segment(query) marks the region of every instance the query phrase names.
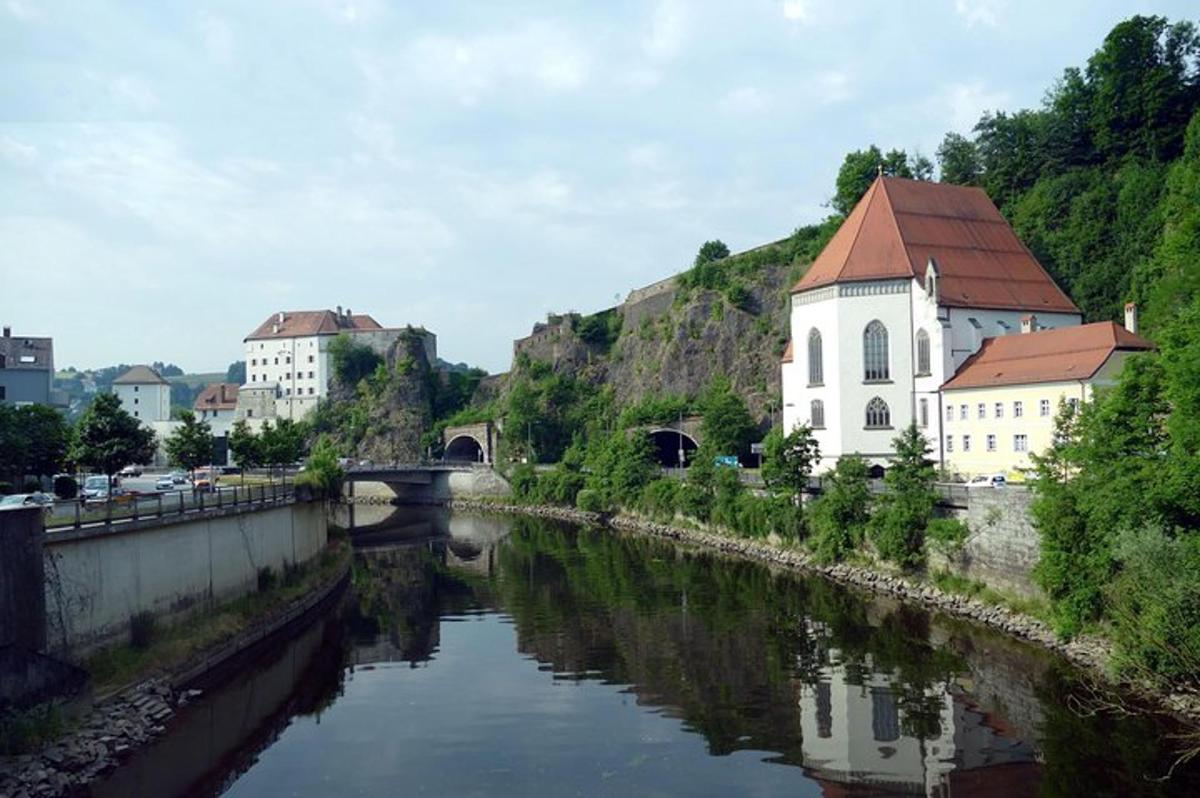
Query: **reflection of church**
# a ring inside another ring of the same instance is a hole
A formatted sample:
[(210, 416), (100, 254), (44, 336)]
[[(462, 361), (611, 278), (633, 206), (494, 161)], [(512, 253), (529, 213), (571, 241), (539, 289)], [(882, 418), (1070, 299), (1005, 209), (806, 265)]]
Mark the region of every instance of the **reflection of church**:
[(834, 664), (823, 669), (819, 681), (801, 687), (799, 697), (805, 770), (821, 783), (824, 796), (895, 794), (946, 798), (956, 795), (1020, 795), (1034, 788), (1038, 780), (1035, 752), (1028, 744), (1005, 737), (986, 724), (987, 717), (947, 690), (935, 688), (925, 693), (925, 705), (937, 716), (924, 718), (925, 737), (907, 733), (904, 714), (892, 679), (868, 666), (849, 675), (836, 652), (831, 652)]

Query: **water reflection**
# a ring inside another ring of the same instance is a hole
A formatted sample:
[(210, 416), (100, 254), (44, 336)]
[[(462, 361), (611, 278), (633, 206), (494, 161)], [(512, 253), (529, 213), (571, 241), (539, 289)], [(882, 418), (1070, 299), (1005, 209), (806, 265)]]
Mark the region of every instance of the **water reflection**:
[[(1170, 766), (1167, 727), (1153, 718), (1082, 717), (1065, 709), (1077, 677), (1049, 656), (953, 620), (936, 618), (886, 599), (857, 596), (824, 582), (653, 541), (529, 519), (513, 520), (422, 510), (375, 518), (357, 528), (354, 587), (337, 615), (320, 624), (319, 644), (303, 643), (290, 670), (294, 687), (251, 688), (261, 700), (247, 700), (245, 679), (271, 679), (284, 668), (277, 660), (215, 692), (162, 743), (178, 752), (150, 751), (97, 794), (390, 795), (400, 790), (436, 794), (580, 795), (780, 793), (839, 795), (1196, 795), (1195, 767), (1164, 784), (1146, 779)], [(207, 739), (215, 726), (241, 729), (246, 738), (235, 755)], [(156, 767), (181, 767), (188, 775), (166, 780), (146, 775)]]

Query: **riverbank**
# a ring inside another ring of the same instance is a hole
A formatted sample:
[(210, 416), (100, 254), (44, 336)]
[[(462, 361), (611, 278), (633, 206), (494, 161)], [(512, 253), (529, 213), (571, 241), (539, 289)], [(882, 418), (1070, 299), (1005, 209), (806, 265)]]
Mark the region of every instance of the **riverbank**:
[(1116, 681), (1108, 668), (1112, 655), (1112, 646), (1102, 638), (1090, 636), (1069, 640), (1061, 640), (1048, 624), (1035, 617), (971, 597), (945, 591), (933, 584), (855, 564), (818, 562), (808, 553), (796, 548), (784, 548), (763, 540), (738, 537), (731, 532), (723, 533), (661, 523), (632, 514), (607, 514), (546, 505), (526, 505), (490, 500), (456, 499), (445, 503), (451, 510), (527, 515), (576, 523), (606, 526), (621, 531), (658, 537), (798, 571), (818, 574), (842, 585), (889, 596), (936, 611), (985, 625), (1058, 654), (1072, 664), (1097, 676), (1109, 685), (1130, 691), (1191, 725), (1200, 726), (1200, 695), (1188, 692), (1165, 693), (1147, 686)]
[(136, 749), (163, 735), (176, 710), (195, 698), (199, 691), (188, 689), (195, 680), (294, 624), (331, 599), (347, 582), (353, 553), (348, 540), (332, 541), (311, 566), (301, 566), (289, 579), (158, 633), (143, 649), (122, 645), (99, 654), (87, 663), (94, 680), (95, 706), (60, 736), (34, 753), (0, 759), (0, 797), (66, 795), (112, 770)]

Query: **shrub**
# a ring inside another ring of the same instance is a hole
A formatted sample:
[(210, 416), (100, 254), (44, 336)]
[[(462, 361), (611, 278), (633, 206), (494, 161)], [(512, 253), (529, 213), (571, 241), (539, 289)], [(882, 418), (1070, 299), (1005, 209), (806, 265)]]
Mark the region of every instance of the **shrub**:
[(1112, 622), (1112, 637), (1117, 649), (1114, 663), (1122, 673), (1137, 678), (1146, 678), (1162, 686), (1183, 684), (1192, 688), (1200, 687), (1200, 534), (1185, 531), (1178, 537), (1170, 537), (1157, 527), (1151, 527), (1135, 532), (1126, 532), (1117, 538), (1115, 556), (1121, 570), (1119, 576), (1106, 588), (1107, 610)]
[(852, 550), (862, 541), (864, 529), (870, 517), (870, 494), (868, 486), (868, 466), (864, 459), (856, 455), (840, 457), (834, 470), (825, 479), (825, 492), (813, 503), (810, 513), (813, 536), (810, 542), (813, 552), (819, 560), (826, 562), (839, 560)]
[(581, 510), (589, 512), (602, 512), (604, 509), (603, 501), (599, 493), (594, 490), (585, 488), (579, 491), (576, 498), (576, 506)]
[(544, 473), (539, 477), (536, 492), (541, 501), (567, 506), (574, 506), (578, 492), (585, 486), (585, 477), (577, 471), (572, 470), (560, 463), (554, 470)]
[(53, 488), (55, 495), (61, 499), (67, 500), (76, 498), (78, 494), (78, 484), (74, 478), (66, 475), (55, 477)]
[(532, 465), (525, 463), (516, 466), (509, 478), (514, 497), (520, 501), (535, 503), (538, 498), (538, 475)]
[(649, 483), (643, 491), (641, 505), (645, 512), (656, 518), (667, 520), (673, 519), (679, 505), (681, 484), (673, 479), (658, 479)]
[(10, 495), (15, 492), (12, 483), (5, 481), (0, 481), (0, 495)]
[(22, 487), (22, 492), (27, 493), (40, 492), (42, 489), (42, 484), (38, 479), (32, 478), (26, 478)]
[(12, 708), (0, 709), (0, 756), (16, 756), (31, 753), (41, 748), (44, 743), (56, 739), (64, 729), (63, 713), (57, 705), (46, 703), (23, 710)]
[(303, 564), (291, 562), (285, 560), (282, 565), (282, 585), (290, 587), (299, 584), (304, 574), (305, 569)]
[(873, 542), (882, 557), (906, 567), (916, 567), (924, 560), (924, 533), (931, 520), (938, 498), (933, 488), (936, 472), (932, 462), (926, 458), (930, 450), (924, 437), (914, 423), (893, 440), (895, 459), (885, 475), (885, 481), (888, 489), (881, 499), (879, 508), (868, 527)]
[(312, 450), (305, 464), (305, 470), (296, 477), (296, 485), (307, 485), (323, 491), (331, 498), (339, 497), (344, 479), (344, 472), (338, 461), (338, 452), (330, 437), (326, 435), (321, 435)]
[(142, 611), (130, 616), (130, 644), (134, 649), (145, 650), (151, 645), (156, 635), (156, 620), (154, 614), (149, 611)]
[(277, 575), (274, 570), (269, 566), (263, 566), (258, 569), (257, 574), (257, 590), (261, 593), (266, 592), (274, 588), (277, 582)]
[(949, 518), (936, 518), (929, 521), (925, 533), (925, 537), (927, 544), (944, 553), (948, 554), (960, 550), (969, 533), (969, 529), (965, 523), (957, 519)]

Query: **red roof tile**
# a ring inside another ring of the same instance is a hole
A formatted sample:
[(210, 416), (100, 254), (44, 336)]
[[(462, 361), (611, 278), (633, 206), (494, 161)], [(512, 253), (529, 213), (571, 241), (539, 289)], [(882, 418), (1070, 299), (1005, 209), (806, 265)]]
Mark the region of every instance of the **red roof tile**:
[(936, 261), (940, 275), (940, 303), (947, 306), (1034, 310), (1076, 313), (1080, 311), (1043, 269), (981, 189), (891, 177), (878, 177), (792, 291), (799, 292), (835, 283), (896, 278), (923, 278), (930, 257)]
[(193, 407), (194, 411), (210, 410), (232, 410), (236, 408), (239, 386), (235, 383), (215, 383), (206, 386), (196, 399)]
[(979, 351), (970, 357), (952, 378), (942, 386), (944, 390), (1087, 379), (1093, 376), (1116, 350), (1138, 351), (1154, 349), (1152, 343), (1111, 322), (1098, 323), (985, 339)]
[[(364, 314), (349, 316), (340, 316), (332, 310), (321, 310), (317, 311), (290, 311), (273, 314), (244, 340), (286, 338), (338, 333), (343, 330), (375, 330), (384, 329), (371, 316)], [(278, 318), (282, 315), (282, 323)]]

